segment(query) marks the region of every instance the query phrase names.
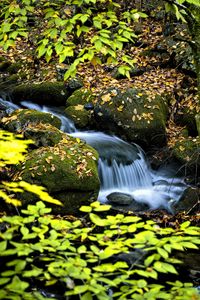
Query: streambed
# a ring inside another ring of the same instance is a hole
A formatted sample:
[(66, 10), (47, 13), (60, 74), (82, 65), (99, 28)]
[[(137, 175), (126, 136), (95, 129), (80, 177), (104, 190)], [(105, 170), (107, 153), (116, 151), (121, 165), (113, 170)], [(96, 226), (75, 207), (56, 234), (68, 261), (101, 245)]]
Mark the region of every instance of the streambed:
[(55, 115), (61, 120), (62, 124), (60, 129), (74, 137), (79, 138), (83, 140), (97, 150), (99, 154), (98, 169), (101, 185), (98, 197), (99, 201), (104, 203), (111, 202), (113, 206), (122, 207), (128, 210), (139, 210), (163, 208), (173, 213), (172, 204), (178, 202), (187, 186), (183, 178), (175, 177), (175, 169), (168, 170), (162, 169), (156, 171), (152, 169), (141, 147), (135, 144), (132, 145), (113, 135), (109, 135), (102, 132), (92, 131), (79, 131), (74, 125), (72, 121), (63, 115), (62, 111), (54, 107), (42, 106), (31, 102), (25, 101), (21, 102), (19, 106), (1, 99), (1, 105), (4, 105), (9, 112), (18, 108), (26, 108), (44, 112), (49, 112)]

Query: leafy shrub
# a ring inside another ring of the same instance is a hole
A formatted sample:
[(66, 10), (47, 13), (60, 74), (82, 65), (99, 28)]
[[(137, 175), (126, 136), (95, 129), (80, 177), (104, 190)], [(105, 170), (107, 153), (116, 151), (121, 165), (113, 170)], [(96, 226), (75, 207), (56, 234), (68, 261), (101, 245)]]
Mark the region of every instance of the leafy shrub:
[[(185, 300), (200, 299), (191, 283), (186, 283), (179, 281), (176, 265), (182, 263), (173, 256), (175, 250), (183, 251), (187, 249), (198, 249), (199, 242), (199, 228), (190, 226), (190, 222), (185, 222), (177, 229), (159, 227), (151, 220), (145, 222), (139, 217), (120, 214), (113, 216), (100, 217), (99, 213), (109, 210), (109, 206), (95, 202), (89, 206), (80, 209), (89, 213), (89, 219), (85, 218), (71, 221), (63, 218), (57, 218), (49, 214), (51, 209), (45, 207), (44, 202), (39, 202), (35, 205), (29, 205), (26, 210), (22, 210), (20, 216), (3, 216), (0, 220), (1, 224), (0, 245), (1, 266), (0, 277), (0, 299), (43, 299), (39, 291), (46, 289), (47, 294), (53, 291), (69, 299), (80, 299), (84, 300), (97, 299), (134, 299), (138, 300), (169, 299)], [(134, 258), (129, 264), (121, 257), (122, 253), (130, 253)], [(166, 273), (171, 280), (167, 282), (162, 277)]]
[(1, 0), (0, 31), (0, 45), (6, 50), (11, 47), (15, 47), (16, 42), (24, 39), (29, 42), (37, 54), (38, 58), (45, 57), (47, 62), (56, 56), (60, 63), (66, 62), (70, 65), (65, 75), (65, 79), (76, 74), (77, 66), (86, 61), (91, 61), (93, 65), (100, 64), (104, 56), (108, 64), (117, 64), (119, 60), (124, 63), (118, 71), (129, 77), (129, 70), (133, 65), (133, 61), (128, 55), (121, 53), (118, 58), (118, 54), (127, 42), (132, 42), (136, 36), (131, 26), (133, 21), (137, 21), (141, 17), (147, 17), (144, 13), (139, 12), (135, 9), (128, 11), (123, 11), (119, 3), (112, 0), (63, 0), (51, 1), (43, 0), (39, 1), (35, 0), (9, 1), (5, 0)]

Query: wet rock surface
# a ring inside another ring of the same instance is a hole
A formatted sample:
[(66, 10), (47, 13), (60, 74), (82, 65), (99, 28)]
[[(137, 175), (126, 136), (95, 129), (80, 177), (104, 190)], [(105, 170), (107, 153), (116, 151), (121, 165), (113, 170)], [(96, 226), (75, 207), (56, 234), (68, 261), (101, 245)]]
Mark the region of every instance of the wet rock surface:
[(108, 201), (111, 203), (114, 209), (121, 209), (127, 211), (137, 211), (135, 212), (147, 210), (149, 209), (148, 205), (144, 204), (145, 203), (140, 203), (134, 200), (134, 199), (131, 195), (123, 193), (117, 192), (113, 192), (107, 196)]
[(184, 211), (188, 214), (194, 214), (200, 211), (200, 188), (190, 187), (184, 191), (184, 192), (180, 200), (179, 201), (172, 204), (172, 209), (174, 213), (178, 213)]

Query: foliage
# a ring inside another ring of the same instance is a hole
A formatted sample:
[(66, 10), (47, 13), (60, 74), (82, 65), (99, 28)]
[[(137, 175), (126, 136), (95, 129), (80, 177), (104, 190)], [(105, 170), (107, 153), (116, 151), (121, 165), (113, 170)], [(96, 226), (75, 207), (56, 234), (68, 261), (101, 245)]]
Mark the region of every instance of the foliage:
[[(127, 42), (132, 42), (136, 36), (131, 25), (133, 21), (137, 21), (141, 17), (147, 17), (144, 13), (139, 12), (135, 9), (128, 11), (123, 11), (119, 3), (112, 0), (64, 0), (50, 1), (44, 0), (40, 1), (32, 0), (13, 1), (1, 0), (1, 4), (2, 9), (0, 23), (0, 45), (6, 50), (11, 47), (15, 47), (17, 41), (23, 39), (29, 42), (36, 52), (38, 58), (45, 57), (47, 62), (56, 57), (57, 57), (60, 63), (65, 62), (69, 62), (69, 67), (65, 75), (65, 79), (76, 74), (77, 66), (85, 61), (89, 61), (94, 65), (102, 63), (102, 59), (105, 58), (108, 64), (118, 64), (117, 52), (121, 51)], [(119, 54), (120, 60), (124, 65), (118, 70), (129, 77), (129, 71), (132, 66), (134, 61), (127, 55)], [(42, 18), (45, 21), (41, 22)]]
[[(187, 22), (185, 16), (190, 13), (190, 5), (200, 6), (200, 1), (198, 0), (179, 0), (175, 1), (171, 0), (173, 1), (166, 1), (165, 8), (167, 13), (169, 12), (173, 12), (178, 20), (182, 20), (183, 22)], [(194, 14), (193, 17), (194, 18), (195, 18)]]
[[(3, 130), (0, 130), (0, 171), (3, 171), (7, 165), (13, 165), (18, 163), (24, 159), (24, 155), (27, 151), (28, 145), (34, 142), (30, 140), (23, 140), (21, 135), (14, 135), (13, 133), (7, 132)], [(23, 181), (17, 182), (9, 182), (3, 181), (0, 185), (0, 196), (6, 203), (11, 204), (17, 206), (21, 206), (21, 201), (17, 199), (12, 195), (15, 193), (22, 193), (25, 191), (30, 192), (40, 197), (41, 200), (56, 204), (61, 206), (61, 202), (55, 199), (48, 195), (44, 188)]]
[(22, 135), (14, 135), (13, 133), (7, 132), (3, 130), (0, 130), (0, 167), (4, 167), (8, 164), (15, 164), (23, 160), (24, 158), (24, 153), (28, 152), (27, 151), (27, 146), (31, 143), (33, 142), (29, 140), (24, 140), (22, 139)]
[[(65, 219), (56, 218), (49, 214), (51, 209), (45, 207), (43, 202), (38, 201), (36, 205), (29, 205), (26, 210), (22, 210), (20, 216), (4, 216), (0, 219), (1, 225), (1, 232), (0, 253), (1, 259), (0, 299), (43, 299), (39, 292), (40, 288), (44, 293), (50, 291), (68, 297), (67, 299), (94, 299), (146, 299), (150, 300), (157, 299), (184, 299), (199, 299), (197, 293), (190, 283), (184, 283), (177, 279), (178, 272), (175, 266), (181, 262), (174, 257), (174, 250), (184, 251), (186, 249), (198, 249), (199, 241), (199, 228), (190, 225), (190, 222), (184, 222), (178, 229), (166, 228), (161, 228), (152, 221), (143, 222), (141, 218), (136, 216), (125, 216), (119, 213), (115, 216), (109, 215), (101, 218), (98, 213), (107, 212), (110, 206), (94, 202), (89, 206), (85, 206), (80, 209), (89, 213), (90, 222), (86, 223), (86, 219), (70, 221)], [(120, 253), (129, 253), (134, 258), (130, 264), (121, 259)], [(162, 278), (162, 274), (170, 274), (171, 281), (166, 283)]]

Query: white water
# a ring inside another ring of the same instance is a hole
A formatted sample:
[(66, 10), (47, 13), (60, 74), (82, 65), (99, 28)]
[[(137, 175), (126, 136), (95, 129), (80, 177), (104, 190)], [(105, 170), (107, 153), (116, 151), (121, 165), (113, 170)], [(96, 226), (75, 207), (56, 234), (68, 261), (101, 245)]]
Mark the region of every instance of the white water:
[(65, 132), (75, 132), (76, 130), (76, 129), (72, 121), (61, 113), (59, 110), (54, 107), (41, 106), (37, 104), (26, 101), (22, 101), (20, 104), (24, 107), (30, 109), (38, 110), (39, 111), (51, 113), (56, 116), (61, 120), (61, 125), (62, 123), (60, 130), (64, 131)]
[[(160, 207), (170, 209), (170, 202), (179, 200), (186, 186), (181, 178), (174, 178), (170, 170), (153, 171), (149, 165), (142, 150), (139, 146), (129, 144), (115, 136), (111, 136), (100, 132), (89, 131), (85, 132), (77, 131), (72, 121), (66, 117), (57, 109), (52, 107), (42, 106), (25, 101), (21, 102), (21, 106), (28, 108), (51, 113), (61, 119), (62, 124), (61, 129), (65, 132), (70, 133), (73, 137), (78, 137), (85, 141), (98, 151), (100, 157), (98, 163), (99, 175), (101, 183), (101, 186), (98, 198), (100, 202), (106, 202), (109, 194), (113, 192), (117, 192), (129, 194), (138, 202), (145, 203), (151, 208), (155, 209)], [(8, 102), (11, 108), (14, 109), (19, 108)]]

